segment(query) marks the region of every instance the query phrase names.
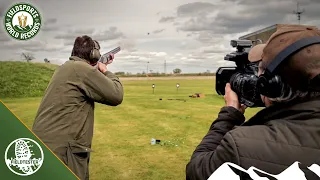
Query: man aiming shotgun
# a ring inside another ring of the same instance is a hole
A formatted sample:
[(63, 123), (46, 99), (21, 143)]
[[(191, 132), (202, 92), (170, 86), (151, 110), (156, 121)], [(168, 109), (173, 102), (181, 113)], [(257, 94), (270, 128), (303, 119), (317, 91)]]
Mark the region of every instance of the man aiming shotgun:
[(122, 85), (118, 78), (111, 72), (107, 70), (107, 65), (112, 63), (114, 57), (113, 53), (121, 51), (119, 47), (112, 51), (102, 56), (99, 54), (100, 46), (98, 42), (87, 36), (83, 36), (76, 38), (69, 62), (68, 60), (56, 70), (46, 90), (37, 113), (32, 129), (35, 134), (77, 175), (81, 180), (85, 179), (89, 179), (89, 164), (93, 133), (94, 121), (94, 112), (95, 102), (111, 106), (116, 106), (122, 103), (124, 94)]

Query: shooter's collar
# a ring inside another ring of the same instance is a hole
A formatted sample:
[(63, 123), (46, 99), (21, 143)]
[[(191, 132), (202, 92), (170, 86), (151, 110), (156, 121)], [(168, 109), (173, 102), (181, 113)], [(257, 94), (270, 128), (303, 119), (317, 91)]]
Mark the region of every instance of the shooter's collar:
[(83, 61), (87, 63), (89, 63), (89, 61), (85, 59), (77, 57), (78, 56), (72, 56), (68, 58), (70, 59), (68, 60), (79, 61)]

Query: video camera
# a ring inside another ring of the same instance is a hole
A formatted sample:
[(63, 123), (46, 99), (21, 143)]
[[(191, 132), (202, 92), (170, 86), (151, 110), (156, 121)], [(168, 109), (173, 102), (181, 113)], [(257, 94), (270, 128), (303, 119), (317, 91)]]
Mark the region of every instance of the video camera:
[(251, 40), (231, 40), (230, 45), (233, 47), (237, 48), (237, 51), (227, 54), (224, 58), (224, 60), (231, 61), (235, 62), (236, 67), (219, 67), (216, 73), (216, 92), (220, 95), (225, 95), (225, 89), (226, 83), (230, 83), (232, 90), (238, 95), (240, 104), (244, 104), (248, 107), (263, 107), (265, 106), (261, 99), (260, 94), (256, 92), (258, 91), (256, 84), (258, 79), (258, 62), (250, 62), (248, 59), (248, 53), (251, 48), (253, 44)]

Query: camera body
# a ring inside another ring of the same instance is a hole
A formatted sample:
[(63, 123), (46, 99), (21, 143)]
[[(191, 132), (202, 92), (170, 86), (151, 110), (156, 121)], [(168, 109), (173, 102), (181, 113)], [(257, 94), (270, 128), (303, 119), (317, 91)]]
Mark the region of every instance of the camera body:
[(258, 91), (257, 87), (258, 73), (258, 62), (250, 62), (248, 59), (248, 53), (251, 48), (253, 44), (251, 40), (231, 40), (230, 45), (238, 50), (226, 55), (223, 60), (231, 61), (235, 62), (236, 66), (234, 67), (219, 67), (216, 73), (216, 92), (220, 95), (225, 95), (225, 89), (226, 83), (230, 83), (232, 90), (238, 94), (240, 104), (244, 104), (248, 107), (261, 107), (265, 106), (261, 99), (260, 94), (256, 91)]

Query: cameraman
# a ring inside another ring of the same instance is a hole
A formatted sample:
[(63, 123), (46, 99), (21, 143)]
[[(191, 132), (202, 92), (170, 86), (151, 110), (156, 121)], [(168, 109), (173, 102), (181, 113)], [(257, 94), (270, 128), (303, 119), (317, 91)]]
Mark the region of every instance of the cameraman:
[[(300, 50), (288, 58), (280, 67), (277, 73), (281, 78), (285, 85), (280, 97), (274, 98), (270, 98), (260, 95), (266, 107), (246, 122), (244, 114), (245, 107), (239, 104), (238, 97), (236, 93), (230, 88), (230, 83), (225, 86), (225, 97), (226, 107), (222, 107), (217, 119), (213, 122), (207, 134), (195, 150), (190, 161), (186, 167), (186, 179), (191, 180), (203, 180), (208, 179), (213, 172), (226, 162), (230, 162), (240, 166), (246, 170), (253, 166), (268, 173), (276, 175), (282, 172), (290, 166), (296, 161), (300, 162), (300, 169), (304, 172), (307, 179), (318, 179), (317, 175), (306, 168), (314, 164), (320, 164), (320, 91), (320, 43), (308, 46)], [(320, 31), (314, 27), (298, 25), (284, 25), (277, 30), (270, 38), (266, 44), (255, 47), (249, 52), (249, 57), (259, 57), (256, 59), (249, 59), (252, 61), (262, 59), (259, 66), (259, 75), (263, 74), (265, 69), (276, 56), (280, 52), (298, 40), (309, 37), (320, 37)], [(244, 179), (249, 175), (245, 173), (239, 173), (240, 177)], [(309, 82), (314, 88), (305, 89)]]
[(92, 142), (94, 122), (94, 112), (95, 102), (111, 106), (116, 106), (122, 103), (124, 93), (122, 85), (118, 78), (111, 72), (107, 70), (107, 65), (99, 62), (98, 61), (101, 56), (99, 51), (100, 47), (99, 43), (88, 36), (83, 36), (75, 38), (74, 46), (69, 60), (59, 67), (55, 72), (46, 90), (35, 119), (32, 130), (81, 180), (89, 179), (89, 162)]

